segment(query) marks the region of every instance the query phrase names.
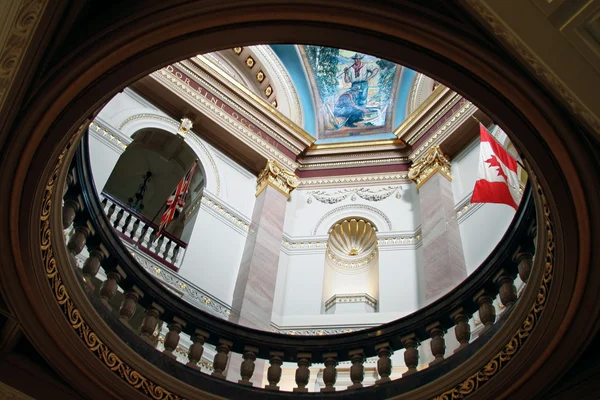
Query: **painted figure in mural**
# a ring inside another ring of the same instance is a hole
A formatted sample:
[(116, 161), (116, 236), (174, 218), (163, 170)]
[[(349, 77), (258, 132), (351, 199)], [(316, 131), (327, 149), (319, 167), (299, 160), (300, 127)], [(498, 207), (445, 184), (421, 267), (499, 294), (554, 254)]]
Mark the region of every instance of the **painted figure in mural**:
[(341, 118), (345, 118), (344, 122), (337, 127), (338, 129), (342, 126), (352, 127), (356, 127), (355, 123), (364, 120), (365, 110), (359, 106), (358, 101), (361, 97), (362, 93), (362, 88), (358, 85), (352, 85), (350, 89), (339, 97), (335, 104), (334, 111), (335, 117)]
[(364, 55), (357, 53), (351, 58), (355, 61), (352, 65), (344, 70), (344, 81), (347, 83), (351, 83), (351, 89), (358, 88), (357, 94), (355, 96), (356, 104), (362, 107), (366, 105), (367, 103), (369, 80), (373, 78), (378, 74), (379, 70), (378, 68), (371, 68), (362, 62)]

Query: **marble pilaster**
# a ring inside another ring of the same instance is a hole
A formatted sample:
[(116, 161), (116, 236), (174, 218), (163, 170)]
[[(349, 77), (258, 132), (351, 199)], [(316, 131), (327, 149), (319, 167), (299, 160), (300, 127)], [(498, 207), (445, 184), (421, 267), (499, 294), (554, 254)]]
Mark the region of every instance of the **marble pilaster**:
[[(256, 199), (251, 222), (237, 278), (233, 296), (230, 321), (256, 329), (270, 330), (271, 317), (279, 262), (280, 250), (283, 234), (283, 228), (287, 202), (291, 193), (299, 183), (298, 177), (284, 170), (273, 160), (269, 160), (266, 167), (261, 172), (258, 177)], [(231, 354), (227, 379), (237, 382), (240, 378), (239, 372), (242, 359), (241, 355)], [(263, 360), (256, 360), (254, 373), (251, 382), (256, 386), (262, 383), (265, 365)]]
[(454, 209), (454, 202), (451, 183), (450, 162), (437, 146), (430, 150), (426, 156), (412, 167), (409, 173), (409, 177), (418, 184), (421, 214), (422, 248), (424, 261), (422, 278), (423, 282), (425, 305), (432, 302), (453, 288), (466, 278), (467, 274), (459, 228)]

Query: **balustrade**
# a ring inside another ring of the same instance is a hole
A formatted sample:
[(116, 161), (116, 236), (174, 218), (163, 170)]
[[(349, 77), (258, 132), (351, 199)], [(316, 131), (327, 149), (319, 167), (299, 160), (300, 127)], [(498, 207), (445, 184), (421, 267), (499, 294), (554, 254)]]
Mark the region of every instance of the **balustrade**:
[[(429, 340), (433, 358), (427, 367), (435, 369), (442, 360), (451, 361), (456, 354), (470, 355), (459, 351), (470, 345), (473, 314), (477, 312), (486, 332), (496, 324), (496, 311), (493, 303), (496, 298), (510, 311), (511, 306), (519, 301), (514, 283), (517, 273), (524, 282), (530, 277), (533, 255), (533, 231), (529, 227), (534, 215), (531, 191), (526, 189), (523, 203), (505, 239), (479, 270), (475, 271), (461, 286), (418, 312), (402, 319), (373, 328), (332, 337), (322, 336), (293, 336), (253, 330), (216, 318), (185, 303), (166, 290), (138, 265), (131, 253), (122, 244), (121, 239), (139, 246), (155, 256), (177, 265), (185, 244), (165, 235), (155, 240), (155, 226), (105, 194), (101, 202), (92, 191), (94, 187), (88, 182), (83, 155), (79, 154), (76, 173), (65, 193), (63, 223), (70, 223), (64, 229), (72, 229), (66, 248), (72, 258), (87, 247), (88, 253), (81, 270), (87, 289), (93, 289), (93, 280), (98, 285), (99, 269), (104, 268), (106, 278), (100, 285), (99, 295), (107, 307), (119, 292), (122, 299), (120, 308), (113, 313), (127, 327), (139, 308), (143, 309), (144, 317), (137, 331), (140, 337), (153, 346), (155, 332), (161, 320), (168, 328), (162, 353), (174, 359), (182, 336), (189, 337), (191, 344), (183, 364), (198, 371), (206, 343), (216, 346), (212, 376), (224, 379), (230, 352), (242, 354), (239, 384), (250, 386), (257, 358), (269, 360), (266, 390), (278, 391), (284, 361), (297, 363), (294, 393), (308, 392), (311, 364), (323, 364), (323, 392), (332, 392), (336, 390), (337, 368), (339, 361), (351, 361), (349, 389), (363, 388), (364, 364), (367, 357), (377, 357), (378, 384), (386, 384), (394, 379), (391, 357), (394, 352), (404, 348), (404, 359), (407, 370), (402, 377), (415, 374), (419, 365), (419, 344)], [(451, 356), (446, 357), (446, 334), (453, 329), (459, 345)], [(114, 226), (117, 232), (106, 230), (102, 226)], [(480, 332), (478, 341), (486, 337)]]

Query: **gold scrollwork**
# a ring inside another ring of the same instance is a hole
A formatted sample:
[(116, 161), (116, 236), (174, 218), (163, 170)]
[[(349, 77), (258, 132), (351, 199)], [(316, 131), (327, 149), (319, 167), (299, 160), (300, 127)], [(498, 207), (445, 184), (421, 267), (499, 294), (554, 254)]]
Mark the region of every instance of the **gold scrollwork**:
[(257, 188), (256, 197), (265, 189), (268, 184), (274, 187), (282, 193), (288, 198), (290, 197), (290, 193), (301, 183), (297, 176), (281, 167), (278, 162), (273, 159), (269, 159), (266, 166), (260, 173), (257, 179)]
[(102, 341), (84, 320), (75, 304), (70, 297), (57, 267), (51, 236), (51, 229), (49, 219), (51, 213), (52, 197), (58, 175), (66, 154), (73, 144), (74, 137), (59, 156), (51, 176), (46, 186), (40, 215), (41, 255), (46, 271), (46, 275), (57, 302), (74, 331), (78, 334), (89, 350), (97, 356), (107, 367), (130, 385), (153, 399), (160, 400), (177, 400), (182, 398), (165, 389), (156, 383), (150, 380), (126, 363)]
[(451, 181), (452, 179), (450, 171), (450, 160), (441, 150), (439, 146), (435, 146), (430, 149), (425, 157), (419, 161), (413, 164), (408, 173), (408, 177), (416, 183), (418, 188), (420, 187), (437, 172), (441, 173), (444, 176)]
[(542, 200), (544, 216), (545, 229), (547, 233), (548, 241), (545, 254), (545, 261), (544, 270), (540, 286), (534, 303), (529, 313), (518, 330), (504, 347), (486, 364), (478, 371), (459, 384), (435, 397), (434, 400), (447, 400), (462, 399), (472, 394), (504, 368), (514, 357), (530, 336), (538, 321), (545, 307), (550, 286), (553, 276), (555, 244), (551, 214), (547, 201), (541, 189), (538, 184), (538, 193)]

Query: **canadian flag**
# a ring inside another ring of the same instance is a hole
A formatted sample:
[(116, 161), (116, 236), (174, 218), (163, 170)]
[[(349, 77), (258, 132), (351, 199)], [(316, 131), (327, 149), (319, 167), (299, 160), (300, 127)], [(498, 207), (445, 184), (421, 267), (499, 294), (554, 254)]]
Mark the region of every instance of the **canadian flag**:
[(480, 160), (478, 172), (478, 178), (473, 191), (471, 203), (493, 203), (506, 204), (517, 210), (520, 201), (519, 182), (517, 171), (517, 162), (493, 137), (481, 123), (480, 126)]

